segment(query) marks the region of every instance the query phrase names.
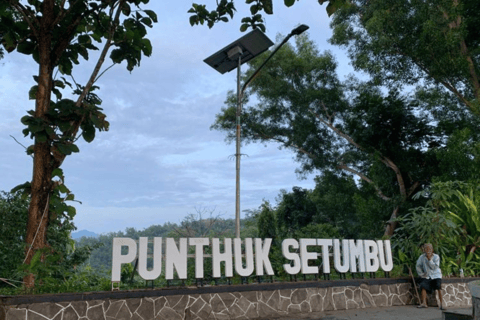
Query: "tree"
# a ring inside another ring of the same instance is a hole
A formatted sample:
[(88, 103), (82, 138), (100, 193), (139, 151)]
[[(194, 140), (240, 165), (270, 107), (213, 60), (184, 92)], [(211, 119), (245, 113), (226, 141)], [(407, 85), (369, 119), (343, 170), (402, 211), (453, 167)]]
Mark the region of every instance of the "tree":
[[(102, 67), (110, 50), (110, 58), (114, 64), (126, 61), (128, 70), (132, 71), (134, 67), (139, 65), (142, 55), (150, 56), (152, 49), (151, 43), (146, 37), (146, 27), (151, 27), (157, 20), (155, 13), (150, 10), (142, 10), (141, 5), (147, 4), (149, 0), (71, 0), (67, 1), (45, 0), (32, 0), (25, 4), (18, 0), (8, 0), (0, 2), (0, 32), (5, 51), (9, 53), (16, 51), (31, 56), (39, 66), (38, 73), (33, 77), (37, 83), (29, 92), (30, 99), (35, 100), (35, 109), (28, 111), (28, 115), (22, 118), (22, 122), (26, 127), (22, 132), (34, 140), (33, 145), (27, 148), (27, 154), (33, 155), (33, 180), (17, 187), (30, 195), (30, 200), (26, 237), (27, 246), (25, 263), (29, 264), (35, 253), (49, 244), (46, 234), (49, 224), (63, 216), (73, 217), (76, 211), (73, 207), (66, 205), (65, 201), (74, 200), (74, 196), (66, 186), (64, 176), (60, 167), (67, 156), (80, 151), (75, 143), (80, 136), (89, 143), (94, 139), (96, 131), (109, 130), (105, 115), (100, 107), (101, 100), (94, 92), (99, 88), (94, 84), (102, 74)], [(79, 64), (79, 56), (88, 61), (90, 51), (98, 49), (95, 42), (103, 46), (94, 68), (85, 84), (78, 84), (72, 74), (74, 64)], [(67, 86), (73, 89), (73, 99), (64, 98), (62, 92)], [(26, 287), (34, 287), (34, 275), (30, 274), (24, 280)], [(71, 84), (65, 77), (71, 77)]]
[(19, 193), (13, 194), (4, 192), (0, 192), (0, 246), (1, 250), (0, 259), (0, 277), (8, 280), (18, 280), (16, 276), (18, 267), (22, 262), (22, 253), (24, 249), (24, 245), (28, 206), (28, 201), (21, 198)]
[(394, 86), (417, 85), (433, 89), (438, 86), (457, 99), (465, 108), (478, 117), (480, 113), (480, 34), (478, 27), (480, 20), (480, 3), (475, 0), (429, 0), (425, 1), (365, 0), (354, 0), (348, 8), (342, 8), (335, 13), (332, 23), (333, 31), (332, 43), (347, 47), (354, 67), (371, 75), (375, 81), (386, 83)]
[(292, 235), (295, 231), (314, 222), (314, 218), (316, 214), (316, 207), (310, 197), (311, 191), (309, 190), (298, 187), (293, 187), (290, 193), (283, 191), (281, 193), (278, 206), (276, 210), (276, 215), (277, 227), (282, 239)]
[[(394, 220), (411, 197), (422, 186), (426, 185), (437, 172), (438, 165), (435, 150), (441, 146), (446, 133), (433, 125), (430, 111), (416, 99), (392, 90), (384, 92), (378, 87), (355, 80), (340, 82), (335, 72), (336, 62), (329, 52), (320, 53), (306, 36), (299, 36), (296, 41), (296, 48), (287, 44), (282, 48), (251, 85), (250, 94), (257, 94), (259, 104), (247, 106), (242, 115), (244, 142), (272, 142), (295, 152), (297, 161), (301, 164), (300, 173), (329, 170), (338, 174), (343, 173), (355, 176), (370, 187), (377, 196), (390, 204), (391, 214), (385, 233), (391, 237), (396, 224)], [(235, 136), (235, 97), (231, 92), (227, 100), (227, 105), (217, 117), (211, 128), (223, 131), (231, 141)], [(261, 57), (250, 63), (251, 68), (246, 75), (263, 62)], [(450, 118), (450, 126), (455, 120)]]
[[(98, 244), (87, 244), (80, 247), (75, 247), (74, 242), (69, 236), (74, 227), (69, 219), (55, 219), (49, 224), (47, 232), (49, 241), (49, 247), (37, 251), (33, 259), (36, 261), (27, 266), (22, 266), (24, 258), (26, 228), (28, 217), (29, 200), (21, 195), (20, 192), (12, 193), (0, 192), (0, 248), (2, 248), (0, 256), (0, 278), (5, 279), (4, 282), (10, 286), (17, 286), (22, 277), (23, 271), (30, 272), (34, 269), (36, 274), (42, 274), (42, 281), (44, 285), (51, 279), (53, 283), (57, 281), (59, 286), (61, 281), (67, 281), (71, 276), (75, 268), (85, 262), (89, 257), (92, 250), (98, 248)], [(56, 254), (42, 259), (39, 258), (47, 250)], [(35, 289), (42, 289), (37, 285)], [(51, 286), (46, 286), (51, 289)]]
[(178, 227), (175, 226), (168, 235), (177, 238), (204, 237), (227, 237), (232, 231), (232, 219), (226, 220), (222, 219), (220, 214), (214, 214), (215, 209), (199, 208), (195, 208), (196, 214), (191, 213), (183, 219)]
[[(352, 176), (346, 175), (339, 175), (333, 172), (327, 170), (315, 178), (315, 188), (313, 189), (310, 197), (316, 208), (316, 212), (314, 222), (321, 224), (328, 224), (338, 229), (343, 238), (351, 238), (360, 237), (362, 229), (369, 230), (372, 238), (379, 237), (371, 233), (372, 229), (377, 229), (374, 223), (373, 227), (364, 219), (360, 222), (358, 206), (355, 196), (362, 192), (358, 188)], [(383, 215), (379, 217), (373, 214), (373, 208), (370, 208), (369, 214), (377, 221), (382, 220)]]

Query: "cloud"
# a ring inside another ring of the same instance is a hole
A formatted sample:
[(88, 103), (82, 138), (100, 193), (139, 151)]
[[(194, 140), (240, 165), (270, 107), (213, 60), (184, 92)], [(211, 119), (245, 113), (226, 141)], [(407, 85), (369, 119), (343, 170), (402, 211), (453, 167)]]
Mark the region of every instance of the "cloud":
[[(234, 21), (209, 29), (205, 26), (191, 27), (188, 22), (190, 2), (173, 1), (161, 2), (150, 2), (159, 17), (159, 23), (148, 32), (154, 48), (152, 56), (142, 58), (141, 67), (129, 74), (124, 65), (114, 66), (100, 78), (98, 94), (110, 125), (110, 131), (98, 133), (92, 144), (79, 140), (80, 153), (67, 158), (63, 166), (66, 177), (66, 184), (83, 204), (79, 206), (75, 222), (80, 229), (87, 229), (98, 233), (121, 230), (127, 227), (143, 228), (168, 221), (178, 222), (196, 207), (216, 208), (227, 217), (233, 217), (235, 206), (235, 162), (230, 156), (235, 153), (235, 145), (225, 145), (223, 133), (209, 130), (225, 100), (227, 91), (236, 88), (236, 72), (221, 75), (203, 62), (205, 58), (244, 34), (239, 32), (240, 20), (249, 10), (241, 4)], [(32, 76), (38, 69), (29, 57), (15, 53), (6, 55), (0, 62), (0, 146), (2, 156), (0, 190), (7, 190), (31, 178), (32, 161), (9, 135), (13, 135), (24, 145), (31, 145), (31, 140), (22, 136), (20, 118), (35, 105), (28, 97), (28, 91), (34, 83)], [(299, 181), (294, 171), (299, 166), (292, 159), (294, 155), (273, 145), (263, 146), (254, 144), (243, 147), (242, 152), (249, 155), (241, 161), (241, 210), (258, 208), (264, 198), (273, 202), (280, 189), (291, 190), (292, 186), (313, 187), (312, 178)], [(324, 5), (302, 1), (287, 9), (281, 3), (275, 4), (275, 15), (267, 17), (267, 35), (274, 40), (277, 33), (286, 34), (299, 23), (307, 23), (311, 27), (309, 31), (321, 48), (333, 48), (325, 42), (330, 33)], [(74, 68), (75, 78), (79, 82), (87, 79), (98, 51), (91, 55), (91, 60)]]

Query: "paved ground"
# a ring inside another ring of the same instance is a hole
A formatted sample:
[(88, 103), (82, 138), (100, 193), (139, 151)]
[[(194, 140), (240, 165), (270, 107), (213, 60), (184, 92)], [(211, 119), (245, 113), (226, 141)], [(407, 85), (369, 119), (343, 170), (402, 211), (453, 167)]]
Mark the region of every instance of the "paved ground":
[[(331, 311), (300, 316), (300, 317), (293, 316), (278, 318), (276, 319), (287, 320), (285, 319), (294, 320), (300, 319), (321, 320), (442, 320), (442, 311), (437, 308), (439, 307), (430, 307), (426, 309), (419, 309), (414, 306), (399, 306), (395, 307), (375, 308), (335, 311)], [(471, 313), (471, 308), (463, 309), (452, 309), (449, 311), (456, 310), (460, 310)]]

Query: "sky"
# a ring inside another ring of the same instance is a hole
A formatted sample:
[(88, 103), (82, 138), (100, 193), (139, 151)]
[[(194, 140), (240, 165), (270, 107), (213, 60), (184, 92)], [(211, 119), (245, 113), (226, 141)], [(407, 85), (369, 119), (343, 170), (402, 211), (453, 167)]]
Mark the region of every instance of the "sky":
[[(109, 131), (98, 133), (92, 144), (79, 139), (80, 153), (67, 157), (63, 165), (67, 185), (81, 204), (74, 204), (78, 211), (74, 221), (79, 231), (84, 229), (98, 233), (116, 232), (131, 226), (140, 230), (155, 224), (179, 223), (188, 215), (204, 210), (225, 218), (235, 218), (235, 144), (226, 144), (223, 133), (209, 129), (222, 107), (228, 91), (236, 89), (236, 71), (221, 75), (202, 61), (246, 33), (239, 32), (241, 18), (248, 15), (248, 8), (243, 1), (236, 1), (237, 14), (229, 23), (220, 23), (211, 29), (206, 26), (190, 26), (188, 10), (193, 3), (189, 1), (153, 1), (142, 9), (155, 10), (159, 21), (147, 32), (154, 48), (151, 57), (142, 57), (141, 66), (129, 74), (124, 65), (116, 65), (104, 74), (97, 83), (100, 88), (99, 95), (110, 126)], [(33, 76), (39, 69), (29, 56), (12, 52), (0, 60), (0, 190), (8, 191), (17, 185), (32, 180), (32, 159), (26, 155), (21, 144), (28, 147), (33, 141), (23, 137), (20, 120), (27, 110), (34, 109), (34, 100), (28, 100), (28, 90), (34, 85)], [(294, 154), (275, 145), (248, 144), (242, 146), (242, 153), (247, 155), (241, 161), (241, 210), (257, 209), (265, 199), (274, 204), (281, 189), (291, 190), (293, 186), (313, 188), (315, 173), (300, 180), (294, 170), (300, 166), (294, 160)], [(282, 2), (274, 2), (274, 15), (266, 16), (266, 35), (277, 44), (278, 35), (286, 35), (299, 24), (308, 24), (310, 37), (321, 50), (331, 50), (338, 59), (340, 78), (353, 71), (343, 50), (328, 43), (331, 32), (325, 8), (314, 1), (304, 0), (287, 9)], [(92, 69), (95, 54), (91, 54), (91, 59), (73, 67), (76, 82), (85, 82)], [(212, 9), (216, 1), (205, 0), (205, 4)]]

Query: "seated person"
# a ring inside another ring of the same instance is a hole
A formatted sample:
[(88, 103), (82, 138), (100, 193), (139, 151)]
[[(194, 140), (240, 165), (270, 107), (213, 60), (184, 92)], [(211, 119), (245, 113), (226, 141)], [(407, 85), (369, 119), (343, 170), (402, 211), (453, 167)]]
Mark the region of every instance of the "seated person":
[(439, 309), (444, 310), (442, 298), (441, 285), (441, 281), (442, 275), (440, 267), (440, 257), (434, 253), (432, 244), (427, 243), (422, 246), (423, 254), (419, 257), (416, 264), (416, 268), (418, 275), (422, 278), (419, 286), (421, 289), (421, 303), (417, 308), (427, 308), (427, 291), (429, 294), (433, 292), (433, 290), (437, 290), (439, 296), (440, 304)]

